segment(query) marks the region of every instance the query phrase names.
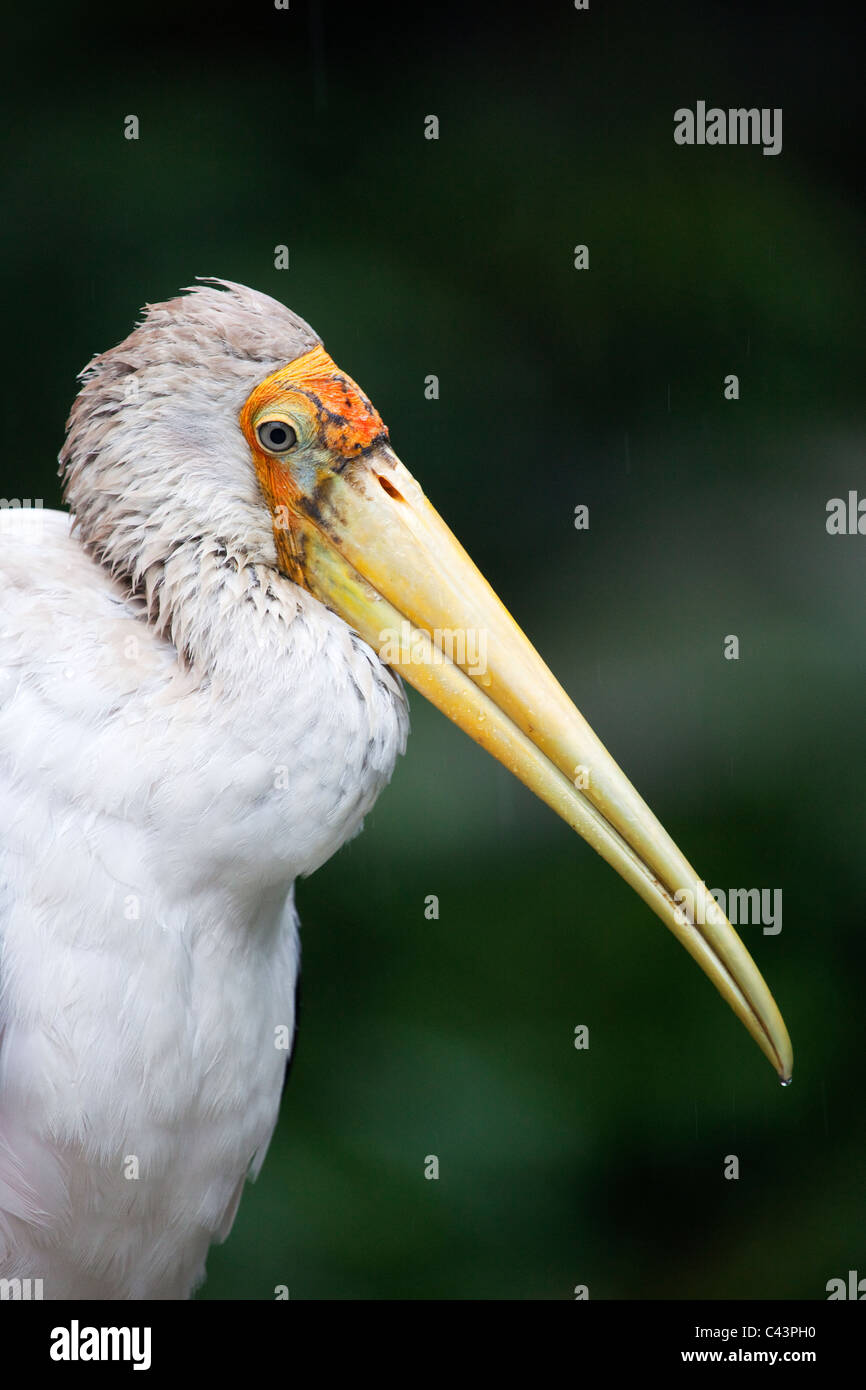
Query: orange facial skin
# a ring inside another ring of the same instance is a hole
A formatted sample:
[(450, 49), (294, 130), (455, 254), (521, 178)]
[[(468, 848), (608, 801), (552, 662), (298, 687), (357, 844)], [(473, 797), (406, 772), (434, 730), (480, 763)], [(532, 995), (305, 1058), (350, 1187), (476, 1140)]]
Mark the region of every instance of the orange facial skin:
[(321, 444), (329, 450), (346, 458), (356, 457), (373, 443), (387, 438), (387, 430), (377, 411), (355, 382), (341, 371), (321, 346), (317, 347), (263, 380), (250, 395), (241, 412), (241, 425), (252, 447), (257, 447), (251, 423), (260, 415), (271, 409), (279, 412), (282, 407), (289, 409), (299, 396), (306, 398), (317, 418)]
[[(308, 513), (313, 499), (310, 490), (310, 469), (314, 471), (317, 480), (339, 471), (368, 450), (388, 440), (388, 431), (380, 416), (356, 383), (340, 370), (321, 346), (317, 347), (268, 376), (251, 392), (240, 413), (240, 424), (250, 448), (260, 485), (272, 513), (275, 537), (283, 568), (300, 583), (302, 572), (299, 537), (294, 534), (293, 517), (297, 516), (298, 504), (304, 496)], [(256, 434), (257, 425), (274, 414), (295, 423), (299, 439), (296, 454), (293, 450), (278, 458), (263, 449)], [(293, 457), (302, 463), (306, 484), (304, 491), (292, 466)]]

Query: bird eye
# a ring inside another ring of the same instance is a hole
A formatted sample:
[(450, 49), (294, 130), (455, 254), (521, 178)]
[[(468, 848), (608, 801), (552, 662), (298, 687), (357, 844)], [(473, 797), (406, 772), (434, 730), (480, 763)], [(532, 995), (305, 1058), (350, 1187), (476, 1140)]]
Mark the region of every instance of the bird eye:
[(263, 448), (269, 452), (277, 454), (284, 453), (293, 447), (297, 441), (297, 433), (291, 425), (282, 420), (275, 419), (262, 422), (257, 426), (256, 433), (259, 441)]

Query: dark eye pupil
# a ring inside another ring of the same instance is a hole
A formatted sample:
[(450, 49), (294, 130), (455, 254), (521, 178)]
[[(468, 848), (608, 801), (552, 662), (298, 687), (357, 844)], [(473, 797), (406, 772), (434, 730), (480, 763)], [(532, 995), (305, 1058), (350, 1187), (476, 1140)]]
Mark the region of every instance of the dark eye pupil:
[(296, 433), (292, 427), (282, 422), (265, 422), (258, 431), (260, 441), (266, 449), (277, 451), (284, 451), (293, 445), (297, 438)]

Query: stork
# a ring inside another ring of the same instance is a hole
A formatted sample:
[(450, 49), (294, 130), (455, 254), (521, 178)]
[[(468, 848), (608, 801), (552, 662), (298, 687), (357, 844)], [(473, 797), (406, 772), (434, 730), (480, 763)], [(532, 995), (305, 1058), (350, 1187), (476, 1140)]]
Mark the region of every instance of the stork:
[(305, 322), (272, 298), (230, 281), (210, 280), (147, 310), (130, 336), (85, 367), (60, 458), (68, 513), (6, 513), (0, 568), (0, 1278), (41, 1279), (45, 1298), (158, 1299), (187, 1297), (203, 1278), (208, 1247), (229, 1234), (246, 1178), (259, 1172), (276, 1121), (287, 1053), (276, 1039), (292, 1037), (299, 948), (294, 881), (323, 865), (356, 831), (390, 777), (408, 732), (404, 679), (505, 765), (606, 858), (693, 955), (787, 1083), (793, 1062), (787, 1031), (765, 982), (725, 916), (704, 898), (702, 882), (598, 740), (393, 451), (379, 413)]

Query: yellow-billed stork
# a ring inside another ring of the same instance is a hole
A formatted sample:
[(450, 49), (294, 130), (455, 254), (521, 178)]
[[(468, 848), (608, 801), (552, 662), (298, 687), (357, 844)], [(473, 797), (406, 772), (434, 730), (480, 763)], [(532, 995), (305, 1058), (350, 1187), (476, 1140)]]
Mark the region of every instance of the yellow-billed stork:
[(554, 679), (391, 448), (383, 420), (306, 323), (267, 295), (217, 280), (147, 310), (132, 334), (86, 367), (60, 459), (71, 513), (6, 513), (2, 536), (0, 683), (0, 1278), (42, 1280), (46, 1298), (173, 1298), (187, 1296), (203, 1276), (208, 1246), (229, 1232), (246, 1176), (259, 1170), (275, 1124), (287, 1054), (274, 1038), (292, 1034), (299, 953), (293, 882), (323, 864), (358, 828), (391, 775), (409, 729), (401, 675), (514, 773), (596, 848), (680, 939), (740, 1017), (784, 1081), (793, 1061), (785, 1025), (755, 964), (718, 908), (698, 913), (682, 905), (704, 901), (700, 880)]

